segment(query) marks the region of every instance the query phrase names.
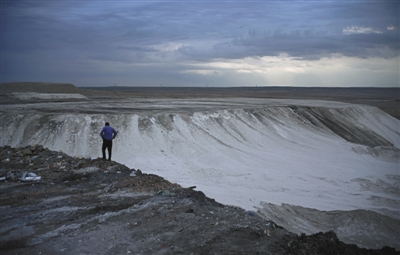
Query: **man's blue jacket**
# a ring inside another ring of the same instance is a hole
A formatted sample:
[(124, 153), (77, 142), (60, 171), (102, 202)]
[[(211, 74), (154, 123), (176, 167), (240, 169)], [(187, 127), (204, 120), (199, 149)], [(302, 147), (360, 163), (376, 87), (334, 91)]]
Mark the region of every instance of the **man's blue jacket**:
[(104, 126), (100, 133), (100, 135), (103, 139), (110, 140), (111, 140), (116, 137), (117, 133), (117, 131), (113, 128), (110, 126)]

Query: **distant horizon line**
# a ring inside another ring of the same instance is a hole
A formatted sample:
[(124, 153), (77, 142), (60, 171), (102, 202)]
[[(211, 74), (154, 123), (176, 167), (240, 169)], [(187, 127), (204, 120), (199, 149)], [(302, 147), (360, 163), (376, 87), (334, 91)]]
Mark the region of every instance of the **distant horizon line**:
[(69, 82), (44, 82), (22, 81), (13, 81), (9, 82), (1, 82), (0, 85), (6, 84), (21, 83), (34, 83), (41, 84), (39, 83), (46, 84), (55, 84), (53, 85), (60, 84), (70, 84), (78, 88), (399, 88), (400, 90), (400, 86), (310, 86), (288, 85), (252, 85), (230, 86), (207, 86), (209, 85), (203, 86), (168, 86), (158, 85), (160, 86), (152, 85), (148, 86), (144, 85), (120, 85), (98, 86), (79, 86)]
[(364, 86), (366, 87), (360, 86), (298, 86), (292, 85), (294, 86), (286, 85), (265, 85), (261, 86), (81, 86), (77, 88), (399, 88), (400, 90), (400, 86), (389, 86), (385, 87), (381, 86)]

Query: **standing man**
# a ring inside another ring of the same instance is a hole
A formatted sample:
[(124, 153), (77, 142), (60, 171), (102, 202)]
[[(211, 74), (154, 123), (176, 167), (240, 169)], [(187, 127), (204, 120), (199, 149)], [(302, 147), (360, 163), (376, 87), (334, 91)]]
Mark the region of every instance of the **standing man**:
[(108, 151), (108, 161), (111, 161), (112, 149), (112, 140), (117, 136), (117, 132), (114, 128), (110, 126), (108, 122), (106, 122), (105, 125), (101, 131), (100, 134), (103, 140), (102, 151), (103, 159), (105, 160), (106, 158), (105, 153), (106, 147)]

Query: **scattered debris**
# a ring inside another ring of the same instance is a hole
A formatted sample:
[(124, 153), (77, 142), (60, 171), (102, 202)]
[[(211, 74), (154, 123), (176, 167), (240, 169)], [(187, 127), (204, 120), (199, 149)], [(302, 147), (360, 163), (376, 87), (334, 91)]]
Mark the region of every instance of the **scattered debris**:
[(175, 193), (171, 192), (168, 190), (160, 190), (162, 191), (158, 191), (156, 194), (157, 196), (172, 197), (176, 195)]
[(35, 173), (29, 172), (31, 173), (26, 172), (23, 172), (22, 177), (19, 179), (22, 181), (38, 181), (42, 178), (39, 176), (38, 177)]

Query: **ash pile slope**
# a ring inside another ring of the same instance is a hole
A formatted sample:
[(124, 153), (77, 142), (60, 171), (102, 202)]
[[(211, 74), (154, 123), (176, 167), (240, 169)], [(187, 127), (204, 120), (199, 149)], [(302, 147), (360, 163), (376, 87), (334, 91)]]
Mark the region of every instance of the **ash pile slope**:
[[(4, 105), (0, 118), (1, 145), (10, 145), (16, 147), (39, 143), (53, 150), (62, 150), (73, 156), (97, 157), (101, 154), (101, 140), (98, 133), (107, 120), (120, 132), (113, 146), (113, 158), (127, 166), (140, 168), (184, 186), (196, 186), (209, 197), (221, 203), (251, 210), (258, 207), (263, 216), (298, 234), (324, 232), (333, 228), (341, 241), (357, 244), (361, 247), (376, 248), (391, 246), (399, 249), (400, 217), (399, 211), (400, 201), (399, 176), (400, 143), (399, 120), (394, 118), (374, 107), (333, 102), (308, 100), (229, 99), (147, 99), (101, 100), (86, 102), (41, 103)], [(354, 215), (363, 216), (363, 221), (354, 220)], [(331, 211), (335, 211), (334, 217), (326, 217)], [(314, 221), (316, 215), (320, 215), (320, 220)]]

